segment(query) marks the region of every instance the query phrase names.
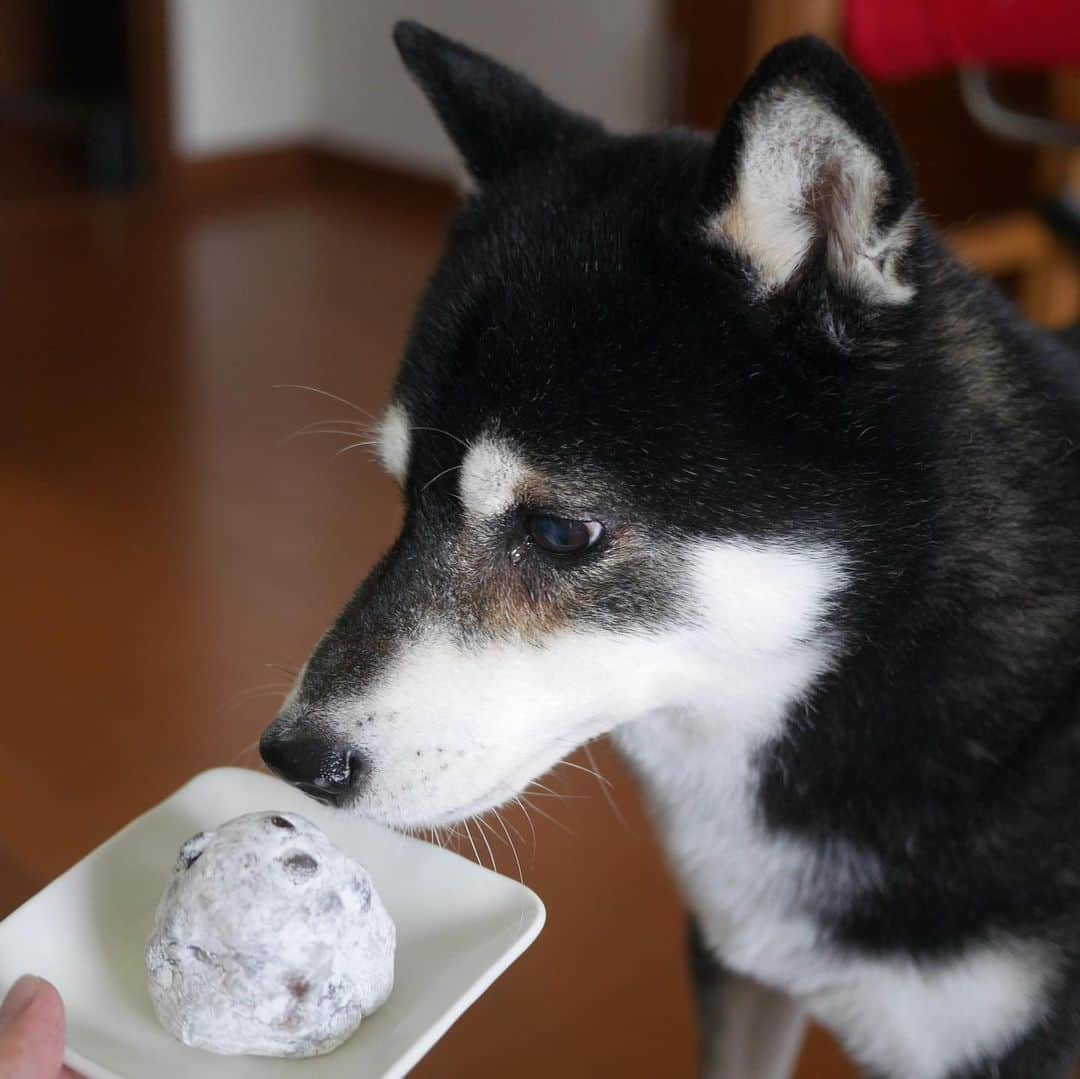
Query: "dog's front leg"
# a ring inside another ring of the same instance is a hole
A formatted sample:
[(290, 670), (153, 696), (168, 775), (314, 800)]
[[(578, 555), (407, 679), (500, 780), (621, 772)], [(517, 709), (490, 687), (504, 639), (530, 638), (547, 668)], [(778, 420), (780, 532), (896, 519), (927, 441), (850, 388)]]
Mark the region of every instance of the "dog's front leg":
[(789, 1079), (797, 1059), (805, 1031), (806, 1016), (796, 1002), (789, 996), (724, 967), (706, 947), (696, 923), (690, 920), (690, 961), (697, 1001), (701, 1036), (701, 1076), (708, 1079)]

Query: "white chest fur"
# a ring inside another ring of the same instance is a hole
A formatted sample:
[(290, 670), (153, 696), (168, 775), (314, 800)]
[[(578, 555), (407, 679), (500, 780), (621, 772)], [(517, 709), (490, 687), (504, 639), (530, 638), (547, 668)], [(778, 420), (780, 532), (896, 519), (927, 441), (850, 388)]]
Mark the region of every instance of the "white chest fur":
[(807, 889), (824, 879), (835, 891), (875, 883), (875, 867), (839, 852), (834, 874), (817, 874), (818, 857), (804, 847), (767, 835), (756, 819), (754, 755), (781, 731), (791, 705), (831, 666), (838, 642), (822, 622), (827, 603), (846, 581), (845, 557), (837, 550), (805, 544), (705, 544), (698, 553), (694, 590), (703, 614), (696, 642), (706, 674), (678, 708), (622, 726), (614, 737), (640, 773), (675, 871), (711, 945), (732, 968), (789, 988), (792, 968), (810, 971), (816, 934), (809, 915), (828, 896), (814, 894), (814, 904), (801, 903)]
[(799, 843), (767, 835), (756, 818), (752, 758), (760, 740), (731, 729), (703, 734), (699, 721), (686, 715), (667, 718), (657, 717), (618, 730), (614, 739), (639, 773), (674, 872), (710, 946), (728, 967), (797, 994), (819, 985), (820, 949), (814, 914), (861, 887), (875, 884), (878, 867), (870, 858), (861, 863), (853, 853), (837, 856), (835, 880), (819, 874), (821, 859)]
[(947, 962), (924, 963), (902, 956), (869, 959), (840, 950), (823, 935), (817, 913), (836, 911), (881, 885), (881, 869), (874, 856), (839, 842), (822, 851), (796, 840), (768, 835), (755, 815), (753, 754), (761, 742), (750, 725), (728, 725), (685, 715), (647, 719), (616, 731), (615, 739), (640, 775), (675, 874), (711, 948), (727, 967), (788, 993), (836, 1032), (860, 1061), (882, 1074), (915, 1079), (939, 1079), (966, 1062), (1004, 1050), (1041, 1018), (1054, 969), (1053, 957), (1044, 946), (1013, 940), (988, 940)]

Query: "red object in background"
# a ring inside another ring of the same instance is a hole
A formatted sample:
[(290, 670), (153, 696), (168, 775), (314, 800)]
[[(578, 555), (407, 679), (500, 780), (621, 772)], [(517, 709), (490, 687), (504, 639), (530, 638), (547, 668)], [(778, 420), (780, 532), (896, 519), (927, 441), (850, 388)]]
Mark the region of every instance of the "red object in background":
[(845, 25), (849, 53), (862, 70), (873, 79), (898, 79), (948, 68), (975, 66), (1046, 69), (1080, 64), (1080, 0), (846, 0)]

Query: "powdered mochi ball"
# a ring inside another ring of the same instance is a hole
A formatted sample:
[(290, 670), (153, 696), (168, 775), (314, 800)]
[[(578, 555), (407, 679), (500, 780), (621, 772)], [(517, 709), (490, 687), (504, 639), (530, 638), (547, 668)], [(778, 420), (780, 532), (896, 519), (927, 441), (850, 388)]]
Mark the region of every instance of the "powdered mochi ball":
[(317, 826), (296, 813), (251, 813), (228, 822), (212, 833), (199, 833), (184, 844), (160, 904), (146, 954), (150, 995), (161, 1024), (185, 1044), (219, 1053), (302, 1058), (332, 1051), (387, 999), (393, 984), (395, 928), (365, 869), (333, 845)]

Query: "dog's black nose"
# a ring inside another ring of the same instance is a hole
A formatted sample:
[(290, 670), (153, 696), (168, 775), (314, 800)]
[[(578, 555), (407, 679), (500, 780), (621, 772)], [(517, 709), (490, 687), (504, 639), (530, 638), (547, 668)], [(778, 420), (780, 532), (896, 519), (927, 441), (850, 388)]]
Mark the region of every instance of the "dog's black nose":
[(271, 727), (260, 740), (260, 753), (268, 768), (274, 773), (318, 801), (340, 807), (358, 790), (369, 771), (367, 758), (356, 749), (336, 743), (315, 732), (297, 732), (275, 733)]

